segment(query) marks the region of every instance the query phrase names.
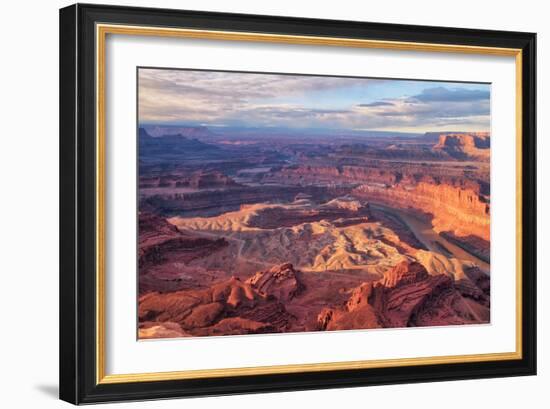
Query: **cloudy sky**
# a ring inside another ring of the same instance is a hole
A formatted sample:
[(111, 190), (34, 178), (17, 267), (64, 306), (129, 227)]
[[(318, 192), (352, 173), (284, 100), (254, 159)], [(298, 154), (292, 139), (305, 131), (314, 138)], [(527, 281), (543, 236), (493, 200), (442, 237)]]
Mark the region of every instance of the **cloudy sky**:
[(139, 108), (139, 123), (174, 124), (201, 124), (212, 127), (221, 126), (316, 128), (329, 128), (367, 130), (390, 130), (408, 132), (418, 132), (452, 130), (473, 131), (490, 130), (490, 85), (441, 82), (285, 75), (154, 69), (140, 68), (138, 74)]

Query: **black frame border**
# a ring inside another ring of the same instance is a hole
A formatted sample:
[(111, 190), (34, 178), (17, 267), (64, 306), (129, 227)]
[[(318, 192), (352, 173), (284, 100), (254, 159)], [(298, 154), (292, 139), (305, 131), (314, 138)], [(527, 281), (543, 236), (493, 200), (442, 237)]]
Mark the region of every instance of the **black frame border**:
[[(60, 9), (60, 317), (60, 399), (74, 404), (183, 397), (301, 390), (528, 375), (536, 375), (536, 34), (529, 33), (343, 21), (176, 10), (77, 4)], [(96, 190), (95, 23), (104, 23), (297, 35), (493, 47), (522, 49), (522, 92), (522, 312), (522, 359), (514, 360), (379, 368), (181, 380), (103, 384), (96, 384)]]

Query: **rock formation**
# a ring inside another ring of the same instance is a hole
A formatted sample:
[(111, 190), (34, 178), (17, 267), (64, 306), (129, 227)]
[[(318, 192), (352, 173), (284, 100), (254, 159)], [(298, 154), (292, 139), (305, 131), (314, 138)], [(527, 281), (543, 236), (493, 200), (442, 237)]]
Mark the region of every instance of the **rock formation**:
[(467, 159), (489, 160), (490, 154), (490, 137), (488, 133), (446, 133), (440, 134), (438, 143), (433, 148), (434, 151), (443, 151), (455, 158), (464, 160)]
[(194, 260), (214, 253), (226, 247), (229, 243), (223, 238), (213, 239), (182, 232), (162, 218), (146, 212), (140, 212), (139, 219), (138, 262), (140, 274), (140, 292), (155, 290), (163, 291), (176, 289), (185, 284), (174, 271), (172, 263), (182, 263), (187, 264)]
[(471, 189), (466, 189), (445, 184), (439, 184), (422, 182), (412, 186), (403, 185), (385, 186), (361, 185), (355, 189), (354, 193), (371, 201), (383, 203), (393, 207), (405, 209), (413, 209), (433, 216), (432, 223), (435, 231), (440, 232), (450, 231), (457, 236), (475, 235), (486, 241), (490, 241), (490, 205), (480, 194)]
[(146, 127), (139, 128), (139, 229), (138, 252), (139, 284), (139, 338), (157, 338), (264, 333), (485, 323), (489, 321), (490, 297), (490, 134), (481, 132), (437, 132), (424, 135), (347, 133), (343, 134), (301, 134), (301, 130), (287, 136), (283, 130), (250, 129), (243, 131), (222, 128), (211, 131), (202, 126)]
[(489, 322), (488, 295), (479, 288), (475, 282), (467, 280), (456, 282), (447, 275), (430, 276), (424, 267), (418, 262), (408, 260), (400, 263), (386, 273), (382, 279), (377, 282), (365, 283), (355, 289), (346, 303), (341, 307), (324, 309), (318, 316), (318, 327), (323, 330), (335, 330), (388, 327), (395, 328), (402, 327), (464, 324), (485, 322)]
[(295, 271), (293, 265), (289, 263), (278, 266), (276, 266), (267, 271), (259, 272), (245, 282), (255, 289), (261, 294), (273, 297), (282, 301), (289, 301), (298, 295), (304, 290), (304, 286), (298, 278), (298, 272)]
[(166, 293), (150, 292), (140, 297), (138, 313), (141, 327), (146, 337), (151, 337), (154, 332), (171, 330), (174, 335), (179, 331), (183, 334), (197, 336), (276, 332), (286, 332), (297, 319), (285, 309), (284, 303), (297, 296), (304, 287), (298, 278), (298, 274), (290, 264), (284, 264), (263, 272), (259, 272), (245, 282), (235, 277), (214, 283), (210, 287), (200, 290), (185, 290)]

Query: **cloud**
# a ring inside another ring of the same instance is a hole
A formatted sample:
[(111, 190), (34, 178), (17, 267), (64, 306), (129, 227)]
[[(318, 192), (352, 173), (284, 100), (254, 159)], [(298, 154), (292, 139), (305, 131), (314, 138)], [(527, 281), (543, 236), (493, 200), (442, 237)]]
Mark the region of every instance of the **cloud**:
[(434, 87), (425, 89), (421, 93), (410, 98), (411, 101), (432, 102), (470, 102), (488, 100), (490, 96), (489, 90), (459, 88), (451, 89), (443, 87)]
[[(369, 80), (352, 78), (243, 73), (189, 70), (142, 69), (138, 73), (139, 87), (139, 115), (140, 121), (172, 122), (177, 121), (217, 121), (244, 122), (245, 118), (254, 121), (253, 111), (262, 117), (262, 121), (267, 121), (267, 110), (261, 106), (280, 97), (298, 97), (307, 95), (314, 91), (330, 90), (344, 87), (365, 86)], [(304, 112), (300, 112), (300, 107), (295, 107), (296, 112), (287, 111), (273, 103), (271, 110), (280, 120), (284, 120), (282, 113), (291, 117), (304, 117), (309, 116)], [(331, 110), (318, 110), (310, 115), (315, 116), (331, 113)]]
[(362, 112), (364, 120), (377, 129), (410, 129), (415, 127), (426, 130), (430, 129), (437, 130), (444, 128), (450, 128), (458, 126), (466, 130), (484, 130), (489, 128), (490, 120), (490, 93), (488, 89), (449, 88), (441, 86), (437, 87), (430, 87), (415, 95), (381, 101), (377, 101), (373, 103), (356, 105), (356, 110)]
[(387, 106), (391, 106), (395, 105), (391, 102), (383, 101), (374, 101), (376, 102), (368, 103), (358, 104), (359, 107), (372, 107)]
[(357, 129), (394, 129), (439, 130), (447, 127), (460, 128), (466, 130), (484, 130), (489, 128), (490, 100), (488, 86), (482, 86), (478, 89), (466, 88), (458, 84), (454, 86), (434, 86), (430, 82), (420, 93), (396, 98), (384, 98), (367, 103), (362, 103), (350, 95), (350, 89), (360, 90), (360, 96), (368, 90), (372, 81), (381, 81), (356, 78), (240, 73), (187, 70), (139, 69), (139, 118), (140, 122), (205, 123), (245, 126), (321, 127)]

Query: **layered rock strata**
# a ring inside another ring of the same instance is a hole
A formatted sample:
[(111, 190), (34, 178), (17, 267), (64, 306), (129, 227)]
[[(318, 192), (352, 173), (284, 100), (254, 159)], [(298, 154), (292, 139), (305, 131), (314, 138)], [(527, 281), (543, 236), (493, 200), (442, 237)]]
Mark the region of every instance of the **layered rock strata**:
[(324, 309), (318, 316), (318, 327), (323, 330), (338, 330), (368, 328), (404, 327), (467, 324), (489, 322), (489, 299), (487, 283), (479, 271), (471, 272), (473, 280), (466, 278), (456, 282), (447, 275), (429, 275), (427, 271), (420, 263), (408, 260), (397, 265), (386, 273), (382, 279), (376, 282), (364, 283), (355, 289), (346, 303), (342, 307)]
[(356, 188), (353, 193), (358, 196), (366, 198), (371, 201), (382, 203), (395, 208), (416, 210), (433, 216), (432, 223), (434, 230), (439, 233), (449, 231), (458, 236), (474, 235), (488, 242), (490, 238), (490, 204), (478, 193), (471, 189), (466, 189), (445, 184), (437, 184), (421, 182), (416, 185), (401, 185), (385, 186), (363, 185)]
[(140, 332), (146, 337), (154, 337), (156, 330), (160, 335), (170, 330), (173, 335), (179, 332), (185, 336), (225, 335), (254, 333), (287, 332), (297, 319), (286, 310), (284, 303), (290, 301), (300, 293), (304, 287), (292, 265), (286, 264), (259, 273), (244, 282), (235, 277), (220, 281), (207, 288), (200, 290), (188, 290), (165, 293), (151, 292), (140, 297), (138, 310), (140, 325)]

